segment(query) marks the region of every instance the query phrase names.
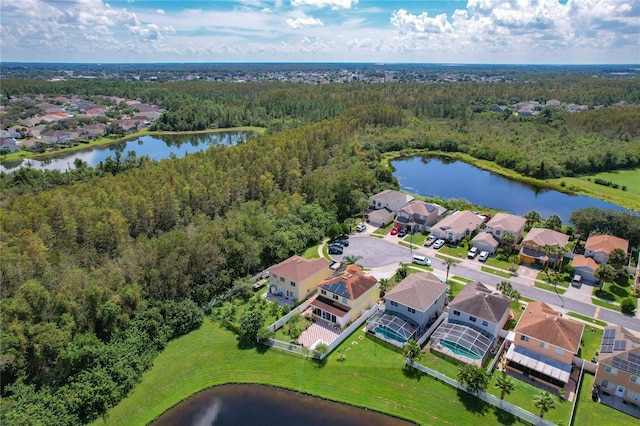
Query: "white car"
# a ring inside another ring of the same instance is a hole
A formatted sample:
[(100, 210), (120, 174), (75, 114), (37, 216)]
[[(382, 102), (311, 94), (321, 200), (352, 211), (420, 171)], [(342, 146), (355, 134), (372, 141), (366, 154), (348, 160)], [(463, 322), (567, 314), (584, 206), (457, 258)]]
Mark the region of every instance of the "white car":
[(483, 262), (486, 261), (489, 255), (489, 252), (485, 251), (482, 251), (479, 253), (478, 260)]
[(366, 225), (365, 223), (361, 223), (357, 225), (356, 230), (358, 232), (362, 232), (366, 230)]
[(476, 258), (474, 257), (478, 254), (478, 250), (477, 247), (472, 247), (468, 252), (467, 257), (471, 259)]
[(437, 249), (438, 249), (444, 246), (445, 242), (446, 241), (442, 239), (438, 239), (433, 243), (432, 248)]

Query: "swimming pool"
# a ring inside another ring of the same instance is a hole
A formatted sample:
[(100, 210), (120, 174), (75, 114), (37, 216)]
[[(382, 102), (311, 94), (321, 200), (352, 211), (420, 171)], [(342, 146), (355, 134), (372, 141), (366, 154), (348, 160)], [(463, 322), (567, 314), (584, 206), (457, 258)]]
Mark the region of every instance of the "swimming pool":
[(461, 346), (451, 342), (443, 340), (441, 340), (440, 343), (442, 346), (448, 349), (457, 355), (464, 356), (468, 358), (476, 360), (481, 359), (478, 355), (471, 352), (467, 349)]
[(389, 339), (396, 341), (400, 343), (406, 343), (408, 339), (404, 337), (395, 331), (387, 328), (388, 327), (382, 326), (378, 326), (375, 328), (375, 332)]

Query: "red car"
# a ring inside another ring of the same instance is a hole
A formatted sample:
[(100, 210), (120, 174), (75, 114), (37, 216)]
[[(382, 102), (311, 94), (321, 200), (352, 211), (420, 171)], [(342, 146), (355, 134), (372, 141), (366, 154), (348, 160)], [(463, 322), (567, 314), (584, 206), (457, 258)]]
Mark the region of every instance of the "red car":
[(395, 225), (391, 231), (390, 233), (391, 235), (395, 235), (399, 232), (400, 228), (400, 226), (399, 225)]

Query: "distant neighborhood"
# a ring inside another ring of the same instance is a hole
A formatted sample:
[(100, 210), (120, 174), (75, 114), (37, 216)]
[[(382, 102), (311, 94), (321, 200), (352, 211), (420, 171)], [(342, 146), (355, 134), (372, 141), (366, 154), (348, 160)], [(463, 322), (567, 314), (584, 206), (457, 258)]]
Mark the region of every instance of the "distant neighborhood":
[(123, 136), (149, 126), (163, 114), (162, 108), (135, 100), (111, 96), (97, 96), (87, 99), (77, 96), (60, 96), (49, 98), (41, 95), (34, 97), (18, 96), (12, 97), (0, 107), (0, 121), (2, 125), (0, 145), (0, 152), (9, 153), (22, 150), (36, 152), (43, 152), (47, 150), (74, 145), (109, 135)]
[[(464, 262), (481, 271), (485, 264), (499, 265), (498, 257), (512, 267), (496, 268), (493, 273), (536, 277), (564, 272), (568, 277), (563, 285), (590, 293), (618, 275), (629, 278), (636, 292), (640, 289), (640, 270), (628, 266), (629, 242), (613, 235), (594, 234), (570, 242), (570, 236), (557, 230), (532, 225), (530, 218), (504, 213), (489, 214), (470, 211), (449, 211), (440, 205), (418, 200), (400, 191), (386, 190), (369, 197), (368, 221), (353, 237), (344, 236), (329, 243), (341, 245), (345, 251), (339, 259), (332, 259), (325, 253), (318, 258), (292, 257), (268, 269), (262, 276), (267, 276), (265, 297), (275, 303), (293, 308), (291, 312), (269, 327), (276, 334), (297, 314), (311, 321), (289, 341), (279, 341), (284, 335), (266, 340), (267, 345), (298, 353), (324, 357), (356, 330), (363, 327), (367, 334), (385, 344), (402, 348), (414, 341), (425, 352), (437, 353), (461, 363), (499, 371), (552, 393), (574, 405), (583, 371), (595, 374), (594, 387), (581, 392), (592, 392), (595, 400), (640, 419), (640, 337), (621, 326), (609, 324), (601, 329), (602, 337), (593, 353), (584, 350), (585, 335), (596, 331), (592, 323), (570, 316), (542, 301), (523, 300), (507, 280), (495, 288), (480, 281), (457, 277), (450, 281), (448, 267), (445, 282), (435, 274), (428, 257), (441, 259), (448, 265)], [(366, 248), (378, 239), (411, 246), (414, 234), (419, 245), (412, 249), (413, 264), (382, 265), (365, 269), (357, 264), (359, 256), (347, 256), (355, 242)], [(600, 271), (612, 265), (614, 276), (606, 276)], [(461, 247), (469, 248), (467, 256), (454, 255)]]

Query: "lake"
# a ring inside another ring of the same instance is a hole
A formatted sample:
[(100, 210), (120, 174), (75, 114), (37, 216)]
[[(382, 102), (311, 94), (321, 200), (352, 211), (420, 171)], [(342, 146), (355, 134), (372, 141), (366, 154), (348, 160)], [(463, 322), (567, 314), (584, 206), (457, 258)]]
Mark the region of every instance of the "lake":
[(109, 156), (115, 158), (116, 152), (120, 152), (123, 159), (129, 151), (134, 151), (138, 157), (147, 156), (154, 160), (161, 160), (173, 156), (179, 158), (191, 153), (203, 150), (212, 145), (233, 145), (244, 142), (249, 138), (254, 136), (255, 132), (237, 131), (228, 131), (224, 132), (172, 135), (144, 136), (129, 141), (94, 147), (86, 150), (70, 152), (65, 154), (63, 149), (59, 156), (47, 158), (42, 160), (28, 159), (23, 159), (0, 164), (0, 170), (8, 172), (28, 164), (37, 169), (57, 170), (64, 171), (74, 168), (74, 162), (77, 157), (91, 166), (95, 166)]
[(398, 179), (401, 189), (411, 193), (429, 197), (437, 196), (444, 199), (455, 198), (463, 198), (476, 205), (488, 207), (518, 215), (523, 215), (532, 210), (539, 212), (544, 219), (554, 214), (559, 216), (563, 222), (567, 222), (572, 211), (587, 207), (597, 207), (603, 209), (625, 210), (623, 207), (594, 198), (582, 195), (570, 195), (557, 191), (525, 184), (478, 168), (462, 161), (436, 157), (411, 157), (413, 158), (391, 161), (395, 169), (394, 176)]
[(169, 410), (152, 423), (153, 426), (202, 426), (206, 425), (225, 426), (260, 425), (297, 426), (324, 426), (328, 425), (355, 426), (368, 425), (391, 426), (407, 426), (411, 423), (380, 413), (333, 402), (287, 390), (261, 385), (239, 385), (235, 384), (212, 387), (191, 397)]

